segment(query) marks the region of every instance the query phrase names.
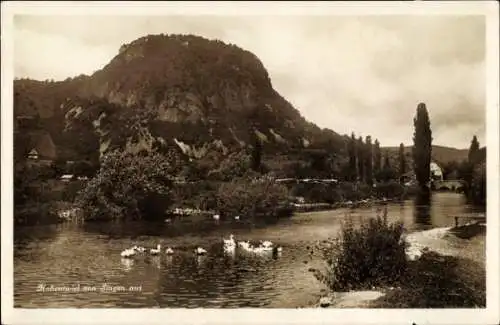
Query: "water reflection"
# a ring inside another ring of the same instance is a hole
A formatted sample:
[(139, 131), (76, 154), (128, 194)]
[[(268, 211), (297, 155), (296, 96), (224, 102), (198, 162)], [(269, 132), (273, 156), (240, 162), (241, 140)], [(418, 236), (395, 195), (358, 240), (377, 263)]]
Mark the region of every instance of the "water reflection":
[(171, 265), (172, 264), (174, 259), (172, 255), (169, 255), (165, 256), (165, 261), (167, 265)]
[(135, 262), (134, 259), (126, 258), (121, 258), (121, 263), (123, 267), (123, 269), (127, 272), (128, 272), (133, 269), (132, 268)]
[(152, 265), (158, 269), (162, 269), (161, 256), (153, 256), (149, 257), (150, 264)]
[[(262, 228), (247, 228), (239, 223), (232, 228), (222, 223), (211, 231), (196, 233), (189, 232), (191, 228), (177, 220), (168, 225), (161, 225), (149, 223), (123, 224), (112, 223), (88, 224), (83, 226), (68, 226), (32, 227), (22, 229), (23, 235), (15, 237), (14, 272), (15, 307), (188, 307), (275, 307), (282, 308), (302, 306), (315, 299), (322, 286), (307, 269), (313, 266), (322, 267), (322, 257), (311, 256), (307, 247), (338, 234), (344, 221), (349, 219), (357, 223), (382, 213), (386, 207), (389, 221), (403, 221), (409, 232), (425, 227), (447, 227), (454, 224), (453, 215), (466, 212), (473, 208), (466, 205), (463, 195), (452, 193), (433, 193), (431, 201), (425, 196), (397, 203), (389, 203), (377, 211), (378, 206), (297, 214), (293, 218)], [(104, 278), (106, 282), (126, 285), (142, 285), (142, 292), (134, 294), (115, 294), (111, 293), (95, 294), (40, 295), (33, 290), (40, 282), (61, 285), (87, 281), (89, 285), (99, 285)], [(247, 252), (237, 247), (235, 251), (224, 252), (222, 242), (230, 233), (234, 234), (237, 241), (249, 241), (255, 244), (262, 240), (269, 240), (283, 248), (283, 253), (262, 252), (258, 254)], [(138, 254), (132, 259), (120, 259), (120, 252), (125, 248), (134, 246), (153, 247), (160, 243), (163, 247), (173, 247), (174, 255), (152, 256), (148, 254)], [(203, 247), (208, 251), (206, 255), (197, 255), (194, 251), (196, 247)], [(171, 235), (178, 232), (178, 236)]]
[(196, 255), (195, 258), (196, 266), (199, 267), (203, 267), (205, 264), (207, 260), (207, 256), (205, 255)]
[(415, 198), (414, 210), (414, 214), (415, 224), (420, 226), (424, 229), (431, 225), (431, 202), (432, 204), (431, 196), (431, 192), (428, 190), (423, 190), (419, 192)]

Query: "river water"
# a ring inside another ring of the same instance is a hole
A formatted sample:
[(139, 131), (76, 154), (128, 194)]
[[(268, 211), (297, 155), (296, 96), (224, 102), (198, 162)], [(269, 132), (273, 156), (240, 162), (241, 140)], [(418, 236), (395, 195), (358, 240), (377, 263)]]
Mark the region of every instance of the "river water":
[[(16, 228), (14, 242), (14, 306), (23, 308), (44, 307), (70, 307), (111, 308), (115, 307), (140, 308), (251, 307), (290, 308), (310, 306), (316, 302), (324, 285), (318, 281), (308, 269), (322, 265), (322, 260), (309, 254), (308, 247), (320, 240), (338, 236), (343, 221), (348, 218), (357, 223), (375, 216), (380, 206), (296, 214), (292, 218), (264, 227), (250, 227), (240, 223), (230, 226), (215, 226), (200, 232), (181, 231), (182, 225), (136, 223), (127, 225), (116, 223), (77, 225), (69, 224)], [(417, 234), (452, 226), (455, 215), (476, 211), (473, 207), (467, 205), (462, 195), (453, 193), (434, 193), (430, 202), (423, 203), (413, 200), (386, 204), (389, 220), (402, 222), (409, 233)], [(234, 254), (226, 255), (222, 249), (222, 237), (228, 238), (231, 232), (237, 240), (270, 240), (284, 248), (280, 255), (253, 255), (237, 250)], [(175, 252), (173, 256), (161, 256), (139, 255), (132, 259), (122, 259), (119, 252), (134, 245), (153, 247), (160, 243), (164, 247), (172, 247)], [(438, 244), (442, 250), (470, 251), (466, 244), (458, 242)], [(196, 256), (192, 251), (199, 246), (208, 250), (207, 256)], [(480, 252), (485, 246), (473, 246)]]

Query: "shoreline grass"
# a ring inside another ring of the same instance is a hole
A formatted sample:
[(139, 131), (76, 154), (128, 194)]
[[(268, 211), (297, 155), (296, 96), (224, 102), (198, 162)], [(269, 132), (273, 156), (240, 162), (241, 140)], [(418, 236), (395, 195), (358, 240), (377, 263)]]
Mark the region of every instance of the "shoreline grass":
[[(360, 301), (358, 307), (371, 308), (484, 308), (486, 304), (486, 270), (484, 261), (470, 257), (441, 255), (431, 250), (425, 250), (417, 260), (410, 260), (405, 256), (397, 258), (408, 244), (402, 239), (396, 224), (387, 223), (385, 218), (378, 217), (376, 221), (372, 220), (358, 228), (347, 227), (342, 230), (342, 241), (328, 248), (325, 257), (328, 263), (327, 273), (323, 274), (317, 270), (311, 270), (317, 279), (330, 287), (329, 298), (344, 294), (354, 294), (361, 291), (382, 292), (383, 296), (370, 302)], [(470, 224), (449, 229), (450, 233), (461, 240), (469, 240), (475, 237), (479, 240), (484, 240), (486, 226), (482, 224)], [(335, 297), (330, 305), (331, 308), (342, 308), (335, 305)]]
[(445, 256), (432, 252), (425, 252), (419, 260), (409, 262), (407, 272), (396, 287), (392, 290), (385, 290), (386, 294), (370, 304), (369, 308), (486, 308), (486, 271), (484, 265), (466, 258), (451, 256)]

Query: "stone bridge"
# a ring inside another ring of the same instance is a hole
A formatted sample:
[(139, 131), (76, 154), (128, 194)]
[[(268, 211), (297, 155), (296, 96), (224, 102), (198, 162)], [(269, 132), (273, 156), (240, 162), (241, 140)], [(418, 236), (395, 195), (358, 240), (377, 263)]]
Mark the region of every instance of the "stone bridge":
[(432, 184), (434, 188), (434, 189), (439, 190), (458, 191), (467, 188), (468, 183), (462, 180), (434, 180)]

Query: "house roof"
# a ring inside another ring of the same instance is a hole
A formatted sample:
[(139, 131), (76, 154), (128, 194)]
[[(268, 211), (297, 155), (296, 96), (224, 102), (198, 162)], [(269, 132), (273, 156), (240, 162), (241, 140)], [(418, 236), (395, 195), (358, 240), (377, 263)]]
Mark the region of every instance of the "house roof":
[(15, 138), (16, 143), (15, 144), (16, 150), (22, 150), (18, 153), (24, 152), (23, 156), (27, 154), (32, 155), (37, 154), (39, 158), (44, 159), (53, 160), (57, 158), (57, 150), (52, 138), (48, 132), (44, 131), (33, 131), (21, 136), (16, 135)]

